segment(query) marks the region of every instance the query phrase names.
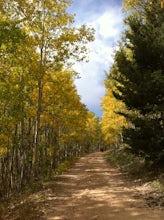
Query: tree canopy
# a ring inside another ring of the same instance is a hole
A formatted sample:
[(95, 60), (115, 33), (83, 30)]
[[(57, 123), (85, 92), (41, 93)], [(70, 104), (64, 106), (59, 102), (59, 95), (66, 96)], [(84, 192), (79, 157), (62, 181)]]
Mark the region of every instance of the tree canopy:
[[(98, 127), (96, 116), (92, 115), (81, 101), (74, 84), (74, 79), (78, 76), (71, 68), (71, 63), (86, 60), (87, 54), (87, 44), (94, 40), (94, 30), (84, 25), (76, 28), (73, 24), (75, 19), (74, 15), (68, 13), (68, 8), (72, 2), (68, 0), (61, 0), (59, 1), (47, 0), (26, 1), (18, 0), (9, 1), (5, 0), (0, 2), (0, 107), (0, 195), (2, 198), (10, 196), (11, 194), (20, 190), (26, 185), (35, 180), (47, 176), (51, 176), (57, 166), (65, 160), (75, 157), (92, 150), (92, 146), (88, 147), (86, 139), (89, 138), (95, 143), (95, 149), (98, 145), (93, 135), (97, 131)], [(90, 133), (89, 125), (93, 131)]]
[(114, 64), (108, 77), (111, 80), (115, 81), (115, 87), (113, 90), (113, 96), (125, 104), (126, 110), (123, 109), (119, 114), (124, 115), (129, 126), (123, 129), (123, 140), (134, 154), (142, 156), (155, 164), (159, 164), (161, 165), (164, 158), (164, 77), (164, 28), (163, 24), (164, 16), (164, 9), (162, 6), (162, 1), (136, 1), (132, 3), (132, 1), (125, 1), (125, 8), (130, 11), (124, 21), (125, 22), (126, 28), (122, 36), (122, 40), (120, 41), (119, 48), (115, 54)]

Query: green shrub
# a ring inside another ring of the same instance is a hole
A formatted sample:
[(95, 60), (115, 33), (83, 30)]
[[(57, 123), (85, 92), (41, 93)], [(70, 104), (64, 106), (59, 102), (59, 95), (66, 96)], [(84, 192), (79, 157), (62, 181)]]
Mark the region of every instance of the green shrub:
[(131, 153), (125, 150), (126, 149), (120, 149), (122, 150), (114, 151), (110, 151), (106, 156), (107, 161), (108, 161), (114, 165), (118, 167), (122, 170), (131, 174), (136, 174), (134, 175), (141, 173), (139, 172), (143, 172), (143, 169), (145, 165), (145, 160), (143, 158), (137, 157)]
[(71, 158), (73, 159), (63, 161), (60, 165), (59, 163), (59, 166), (55, 169), (54, 174), (56, 175), (60, 175), (61, 174), (72, 166), (77, 160), (77, 158)]

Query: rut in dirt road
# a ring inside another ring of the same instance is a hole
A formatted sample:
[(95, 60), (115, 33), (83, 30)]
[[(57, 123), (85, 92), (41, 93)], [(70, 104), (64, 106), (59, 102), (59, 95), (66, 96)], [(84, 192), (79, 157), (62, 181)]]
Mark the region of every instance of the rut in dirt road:
[(59, 177), (56, 185), (52, 191), (48, 194), (43, 206), (44, 216), (40, 219), (49, 220), (118, 220), (152, 220), (150, 219), (161, 220), (164, 218), (164, 211), (157, 209), (151, 209), (147, 207), (145, 201), (137, 195), (137, 191), (133, 185), (125, 179), (121, 173), (107, 164), (103, 157), (103, 153), (97, 152), (99, 153), (93, 153), (81, 158), (69, 171)]

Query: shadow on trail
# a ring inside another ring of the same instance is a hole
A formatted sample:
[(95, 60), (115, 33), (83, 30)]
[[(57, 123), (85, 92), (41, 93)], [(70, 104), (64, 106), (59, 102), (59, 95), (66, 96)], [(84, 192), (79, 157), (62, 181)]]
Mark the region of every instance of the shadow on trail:
[(14, 216), (12, 213), (4, 219), (11, 220), (129, 220), (163, 220), (164, 212), (157, 208), (151, 209), (146, 203), (142, 196), (136, 188), (134, 183), (129, 180), (126, 175), (122, 173), (118, 170), (110, 166), (103, 158), (104, 153), (100, 152), (96, 152), (81, 158), (73, 167), (63, 174), (55, 178), (54, 180), (44, 183), (44, 189), (35, 194), (14, 211)]
[(111, 220), (147, 220), (151, 219), (158, 220), (163, 220), (163, 212), (159, 210), (152, 210), (146, 206), (144, 201), (137, 193), (132, 184), (126, 181), (125, 180), (120, 172), (110, 167), (103, 159), (103, 154), (99, 152), (100, 153), (94, 153), (85, 157), (81, 158), (79, 162), (71, 169), (64, 174), (58, 177), (56, 183), (45, 200), (44, 209), (44, 216), (40, 219), (49, 220)]

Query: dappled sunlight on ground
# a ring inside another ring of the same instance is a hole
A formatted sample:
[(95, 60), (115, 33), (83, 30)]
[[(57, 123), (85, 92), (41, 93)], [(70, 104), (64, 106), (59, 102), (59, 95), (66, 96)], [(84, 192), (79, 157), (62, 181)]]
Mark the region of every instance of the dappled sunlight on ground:
[(153, 209), (148, 208), (144, 200), (140, 197), (136, 196), (138, 192), (132, 183), (128, 182), (119, 171), (109, 166), (104, 160), (101, 153), (94, 153), (85, 157), (81, 158), (79, 162), (72, 168), (64, 174), (58, 177), (56, 185), (47, 196), (42, 207), (45, 215), (40, 219), (45, 220), (111, 220), (147, 220), (151, 219), (158, 220), (163, 220), (163, 211), (158, 209)]
[(40, 191), (29, 196), (28, 200), (23, 202), (19, 208), (15, 208), (10, 214), (3, 219), (8, 220), (164, 220), (164, 212), (162, 208), (158, 207), (150, 207), (143, 196), (142, 192), (147, 190), (146, 186), (137, 185), (137, 182), (132, 182), (126, 174), (121, 172), (117, 169), (112, 167), (105, 161), (101, 152), (97, 152), (81, 158), (73, 167), (61, 175), (57, 176), (54, 180), (44, 182), (43, 187)]

